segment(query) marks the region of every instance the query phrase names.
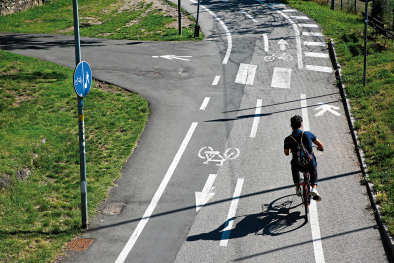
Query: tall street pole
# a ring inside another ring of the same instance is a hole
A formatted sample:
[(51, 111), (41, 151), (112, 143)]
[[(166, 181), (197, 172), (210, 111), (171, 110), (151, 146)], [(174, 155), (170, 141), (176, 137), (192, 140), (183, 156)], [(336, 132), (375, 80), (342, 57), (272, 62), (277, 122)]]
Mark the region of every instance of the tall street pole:
[(181, 20), (181, 0), (178, 0), (178, 23), (179, 31), (179, 35), (182, 35), (182, 31)]
[(368, 0), (366, 0), (365, 3), (365, 24), (364, 41), (364, 86), (366, 86), (366, 76), (367, 58), (367, 35), (368, 17)]

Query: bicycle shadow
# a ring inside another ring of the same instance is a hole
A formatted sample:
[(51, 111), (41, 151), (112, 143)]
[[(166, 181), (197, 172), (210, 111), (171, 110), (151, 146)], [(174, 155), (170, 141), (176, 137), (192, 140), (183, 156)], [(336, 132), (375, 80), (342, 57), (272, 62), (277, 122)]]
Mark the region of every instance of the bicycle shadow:
[[(301, 215), (301, 211), (289, 211), (303, 205), (300, 198), (294, 195), (288, 195), (277, 199), (268, 204), (261, 205), (263, 212), (244, 216), (238, 216), (233, 219), (242, 218), (233, 228), (231, 231), (229, 239), (241, 238), (251, 234), (258, 235), (269, 235), (273, 236), (280, 235), (294, 231), (306, 225), (305, 215)], [(225, 229), (226, 221), (213, 231), (188, 237), (186, 241), (209, 240), (222, 240), (223, 229)]]

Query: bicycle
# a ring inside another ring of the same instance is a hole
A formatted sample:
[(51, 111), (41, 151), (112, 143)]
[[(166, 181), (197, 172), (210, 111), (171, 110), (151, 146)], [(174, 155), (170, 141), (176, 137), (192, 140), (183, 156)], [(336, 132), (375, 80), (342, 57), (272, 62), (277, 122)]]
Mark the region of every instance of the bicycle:
[[(312, 197), (310, 192), (311, 188), (310, 175), (308, 171), (307, 172), (303, 172), (302, 171), (304, 180), (303, 181), (300, 185), (301, 189), (301, 196), (302, 202), (304, 206), (305, 210), (305, 221), (308, 222), (309, 220), (309, 206), (311, 202)], [(319, 151), (316, 146), (313, 146), (313, 148), (315, 148)]]
[(286, 55), (286, 53), (281, 54), (283, 55), (278, 56), (277, 53), (273, 53), (273, 55), (271, 56), (265, 56), (264, 59), (266, 62), (270, 62), (275, 60), (275, 58), (280, 59), (284, 59), (282, 60), (289, 61), (293, 59), (294, 58), (290, 55)]

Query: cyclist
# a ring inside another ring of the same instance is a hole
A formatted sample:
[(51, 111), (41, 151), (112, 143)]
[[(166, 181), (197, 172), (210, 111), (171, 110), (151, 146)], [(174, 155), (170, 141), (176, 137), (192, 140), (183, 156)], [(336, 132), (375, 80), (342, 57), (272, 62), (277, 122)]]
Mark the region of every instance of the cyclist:
[[(312, 184), (311, 194), (317, 202), (322, 200), (319, 194), (316, 189), (318, 183), (317, 162), (312, 150), (312, 143), (316, 145), (318, 150), (324, 151), (323, 144), (318, 140), (314, 134), (308, 131), (303, 132), (300, 128), (302, 127), (302, 117), (298, 115), (294, 115), (290, 120), (293, 131), (291, 135), (285, 138), (284, 145), (284, 152), (286, 156), (290, 155), (290, 152), (292, 152), (293, 156), (291, 163), (292, 174), (294, 183), (296, 187), (296, 192), (297, 196), (301, 196), (300, 185), (300, 172), (310, 172), (311, 186)], [(296, 157), (298, 143), (301, 141), (302, 136), (302, 142), (307, 150), (313, 157), (309, 164), (302, 166), (296, 163), (297, 155)]]

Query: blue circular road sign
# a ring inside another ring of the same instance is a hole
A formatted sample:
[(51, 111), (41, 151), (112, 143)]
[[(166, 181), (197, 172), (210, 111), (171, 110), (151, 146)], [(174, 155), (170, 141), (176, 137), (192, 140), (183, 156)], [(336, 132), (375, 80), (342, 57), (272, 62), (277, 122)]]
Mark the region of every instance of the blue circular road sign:
[(79, 97), (83, 97), (87, 95), (89, 93), (92, 82), (92, 76), (91, 69), (88, 63), (84, 61), (81, 61), (77, 66), (74, 72), (74, 87), (76, 92)]

